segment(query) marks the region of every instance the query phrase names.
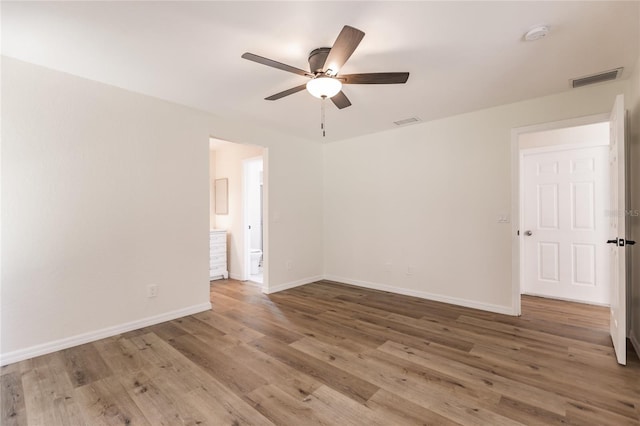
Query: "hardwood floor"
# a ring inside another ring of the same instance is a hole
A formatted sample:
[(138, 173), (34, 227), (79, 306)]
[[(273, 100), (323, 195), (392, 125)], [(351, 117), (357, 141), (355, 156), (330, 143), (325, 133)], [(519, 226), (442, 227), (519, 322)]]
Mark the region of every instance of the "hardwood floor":
[(2, 388), (0, 421), (1, 425), (271, 425), (305, 425), (540, 424), (611, 425), (640, 424), (640, 361), (631, 349), (628, 353), (628, 367), (617, 366), (608, 334), (608, 309), (523, 296), (523, 317), (515, 318), (409, 297), (326, 282), (316, 283), (267, 296), (256, 287), (229, 280), (211, 283), (213, 310), (3, 367), (0, 380)]

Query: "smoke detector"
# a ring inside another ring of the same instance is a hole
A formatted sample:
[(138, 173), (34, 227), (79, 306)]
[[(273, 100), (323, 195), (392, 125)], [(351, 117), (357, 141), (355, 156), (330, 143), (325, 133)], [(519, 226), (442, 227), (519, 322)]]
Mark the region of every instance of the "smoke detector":
[(549, 32), (549, 27), (547, 26), (539, 26), (534, 28), (527, 32), (524, 36), (524, 40), (529, 41), (533, 41), (538, 40), (547, 36)]

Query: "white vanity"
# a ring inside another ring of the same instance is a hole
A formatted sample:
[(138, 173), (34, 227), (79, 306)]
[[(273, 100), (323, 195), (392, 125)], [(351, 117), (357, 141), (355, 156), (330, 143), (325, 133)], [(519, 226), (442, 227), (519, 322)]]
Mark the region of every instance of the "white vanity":
[(227, 256), (227, 237), (226, 230), (218, 229), (210, 230), (210, 280), (221, 279), (228, 279)]

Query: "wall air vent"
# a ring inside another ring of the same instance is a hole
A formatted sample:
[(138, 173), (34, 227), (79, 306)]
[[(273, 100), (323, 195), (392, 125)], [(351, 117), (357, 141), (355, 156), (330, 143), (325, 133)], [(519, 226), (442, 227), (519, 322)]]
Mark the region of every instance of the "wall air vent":
[(572, 88), (576, 88), (598, 83), (614, 80), (618, 78), (621, 74), (624, 68), (622, 67), (616, 69), (603, 72), (583, 77), (570, 80)]
[(410, 118), (409, 118), (397, 121), (393, 121), (396, 126), (403, 126), (416, 123), (421, 121), (421, 119), (417, 117), (412, 117)]

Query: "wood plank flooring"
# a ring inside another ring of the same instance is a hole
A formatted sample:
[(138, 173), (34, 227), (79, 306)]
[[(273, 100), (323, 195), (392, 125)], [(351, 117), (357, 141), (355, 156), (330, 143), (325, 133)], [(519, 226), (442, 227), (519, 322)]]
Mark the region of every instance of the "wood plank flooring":
[(633, 350), (628, 350), (628, 367), (617, 366), (608, 334), (608, 310), (604, 308), (523, 296), (523, 316), (516, 318), (324, 281), (270, 295), (262, 295), (257, 287), (232, 280), (211, 282), (213, 310), (3, 367), (0, 371), (1, 396), (0, 425), (363, 425), (509, 425), (513, 424), (640, 425), (640, 363)]

